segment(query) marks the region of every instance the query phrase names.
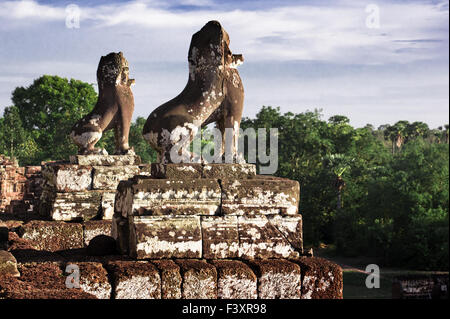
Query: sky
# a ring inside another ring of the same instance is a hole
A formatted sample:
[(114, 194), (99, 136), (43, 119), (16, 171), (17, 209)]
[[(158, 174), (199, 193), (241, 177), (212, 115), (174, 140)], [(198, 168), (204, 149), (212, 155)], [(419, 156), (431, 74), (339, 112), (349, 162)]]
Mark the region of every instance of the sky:
[(0, 115), (6, 106), (11, 105), (11, 93), (18, 86), (28, 86), (41, 75), (48, 74), (77, 79), (96, 85), (96, 70), (100, 57), (109, 53), (122, 51), (130, 63), (130, 77), (137, 80), (133, 89), (135, 100), (134, 119), (138, 116), (146, 117), (157, 107), (180, 93), (188, 79), (187, 54), (191, 36), (210, 20), (218, 20), (229, 34), (232, 53), (244, 55), (245, 61), (239, 68), (245, 91), (244, 116), (254, 117), (263, 105), (279, 107), (281, 111), (298, 113), (322, 108), (323, 120), (337, 114), (347, 116), (354, 127), (362, 127), (369, 123), (377, 127), (385, 123), (393, 124), (399, 120), (422, 121), (434, 128), (449, 122), (449, 1), (352, 0), (322, 1), (266, 0), (190, 0), (106, 1), (102, 0), (68, 1), (0, 1)]

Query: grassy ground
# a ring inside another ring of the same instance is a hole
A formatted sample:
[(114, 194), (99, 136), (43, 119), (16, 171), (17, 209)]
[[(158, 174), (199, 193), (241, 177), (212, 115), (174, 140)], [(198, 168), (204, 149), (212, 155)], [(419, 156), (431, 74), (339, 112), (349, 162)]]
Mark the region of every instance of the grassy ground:
[[(414, 271), (402, 269), (384, 268), (375, 260), (368, 258), (354, 257), (356, 258), (346, 258), (341, 256), (337, 256), (333, 253), (333, 249), (323, 247), (319, 248), (317, 246), (314, 250), (314, 255), (328, 259), (340, 265), (343, 269), (343, 276), (344, 290), (343, 288), (344, 299), (392, 299), (392, 282), (394, 277), (415, 274), (426, 275), (443, 273), (445, 272)], [(367, 265), (376, 264), (380, 265), (380, 288), (366, 288), (366, 279), (368, 275), (364, 272)]]
[(391, 299), (392, 295), (391, 291), (392, 289), (392, 277), (380, 277), (380, 288), (374, 288), (370, 289), (366, 287), (365, 282), (367, 275), (363, 273), (355, 271), (349, 270), (344, 270), (343, 274), (344, 288), (343, 292), (344, 296), (344, 299)]

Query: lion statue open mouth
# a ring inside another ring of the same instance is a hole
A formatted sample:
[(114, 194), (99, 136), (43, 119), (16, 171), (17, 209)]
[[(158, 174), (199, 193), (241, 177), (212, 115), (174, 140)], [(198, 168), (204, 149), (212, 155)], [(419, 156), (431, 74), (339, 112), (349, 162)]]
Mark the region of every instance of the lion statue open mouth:
[(180, 150), (187, 152), (187, 161), (194, 156), (186, 151), (200, 128), (214, 122), (222, 134), (222, 155), (225, 151), (225, 130), (230, 128), (233, 132), (231, 144), (231, 151), (233, 158), (237, 157), (237, 139), (243, 110), (244, 92), (242, 82), (236, 67), (244, 61), (242, 55), (233, 55), (229, 47), (230, 40), (228, 34), (217, 21), (210, 21), (199, 31), (193, 35), (188, 53), (189, 71), (189, 77), (187, 85), (179, 95), (155, 109), (149, 116), (143, 130), (144, 139), (158, 152), (158, 159), (160, 163), (173, 163), (170, 152), (176, 144)]

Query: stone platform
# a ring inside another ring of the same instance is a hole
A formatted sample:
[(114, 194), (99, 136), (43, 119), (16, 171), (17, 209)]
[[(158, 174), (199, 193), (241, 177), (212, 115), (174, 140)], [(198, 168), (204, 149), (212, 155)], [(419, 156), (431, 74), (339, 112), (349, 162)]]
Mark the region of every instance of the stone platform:
[(113, 220), (112, 234), (119, 244), (120, 251), (135, 259), (158, 258), (207, 258), (214, 259), (237, 258), (245, 259), (292, 258), (299, 257), (303, 253), (302, 232), (302, 219), (298, 211), (300, 191), (298, 182), (286, 179), (256, 175), (255, 166), (250, 164), (212, 164), (208, 165), (194, 164), (151, 164), (151, 176), (137, 176), (126, 181), (121, 181), (117, 188)]
[[(41, 244), (36, 246), (37, 239), (29, 239), (28, 235), (43, 229), (54, 229), (55, 224), (72, 231), (72, 223), (52, 221), (43, 221), (38, 225), (22, 225), (22, 238), (10, 230), (8, 251), (9, 268), (2, 267), (5, 259), (0, 256), (0, 299), (147, 299), (303, 299), (342, 298), (342, 270), (339, 266), (321, 258), (311, 257), (242, 260), (236, 259), (151, 259), (140, 261), (133, 260), (126, 256), (116, 254), (112, 255), (96, 256), (89, 255), (86, 248), (69, 248), (61, 243), (69, 238), (69, 232), (61, 232), (59, 246), (53, 245), (44, 240)], [(66, 279), (71, 274), (66, 271), (68, 265), (78, 267), (80, 288), (66, 288)], [(82, 247), (87, 232), (82, 232), (73, 238), (80, 236), (76, 246)], [(11, 268), (11, 261), (16, 264)], [(81, 224), (76, 228), (82, 228)]]
[[(46, 180), (46, 218), (55, 219), (25, 222), (7, 221), (0, 225), (0, 246), (5, 254), (0, 259), (0, 298), (15, 299), (87, 299), (91, 298), (108, 299), (301, 299), (342, 298), (342, 269), (335, 264), (323, 259), (303, 255), (302, 220), (298, 207), (300, 191), (298, 182), (280, 178), (257, 175), (254, 165), (219, 164), (205, 165), (198, 164), (140, 165), (135, 156), (121, 159), (77, 156), (71, 158), (71, 163), (48, 163), (44, 168)], [(66, 288), (65, 281), (70, 274), (65, 272), (68, 265), (79, 267), (80, 275), (80, 288)], [(108, 195), (108, 206), (103, 204)]]
[(140, 157), (135, 155), (76, 155), (70, 157), (70, 162), (64, 161), (50, 162), (43, 164), (42, 171), (45, 181), (41, 198), (40, 215), (45, 218), (54, 220), (69, 221), (74, 220), (111, 219), (113, 212), (115, 191), (119, 182), (140, 174), (150, 174), (150, 166), (141, 164)]

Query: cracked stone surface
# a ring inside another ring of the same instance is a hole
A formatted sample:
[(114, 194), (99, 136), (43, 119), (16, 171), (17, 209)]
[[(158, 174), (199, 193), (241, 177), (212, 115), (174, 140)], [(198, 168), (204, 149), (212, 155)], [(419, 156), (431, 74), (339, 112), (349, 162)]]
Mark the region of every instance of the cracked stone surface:
[(166, 258), (201, 258), (202, 248), (202, 242), (200, 220), (200, 216), (173, 217), (141, 216), (130, 217), (133, 223), (129, 228), (130, 233), (129, 254), (131, 257), (140, 259), (147, 258), (155, 259)]
[(54, 221), (50, 222), (46, 221), (32, 221), (21, 226), (23, 233), (22, 238), (30, 241), (31, 244), (38, 250), (44, 250), (52, 252), (60, 250), (83, 248), (84, 244), (83, 239), (83, 231), (82, 224), (76, 223), (68, 223), (60, 221)]
[(93, 175), (92, 188), (100, 190), (116, 190), (117, 186), (121, 180), (126, 180), (137, 175), (140, 171), (138, 166), (134, 165), (129, 165), (125, 166), (93, 166)]
[(250, 264), (258, 278), (258, 295), (260, 299), (300, 299), (301, 295), (301, 284), (302, 286), (301, 278), (302, 276), (300, 266), (296, 264), (283, 259), (272, 259), (268, 260), (255, 260), (250, 262)]
[(302, 271), (302, 299), (343, 299), (343, 275), (342, 268), (335, 264), (325, 259), (317, 257), (309, 258), (307, 256), (292, 260), (296, 263), (299, 264)]
[(238, 222), (237, 216), (202, 216), (201, 219), (202, 241), (203, 246), (202, 257), (207, 259), (226, 258), (234, 258), (239, 256), (239, 245)]
[(217, 271), (215, 267), (203, 260), (187, 259), (179, 259), (175, 261), (180, 267), (183, 280), (182, 287), (182, 299), (217, 299)]
[(268, 220), (266, 216), (238, 216), (239, 238), (239, 257), (244, 259), (265, 258), (293, 258), (299, 255), (285, 238)]
[(220, 186), (217, 180), (209, 179), (183, 180), (169, 180), (142, 178), (138, 178), (133, 182), (123, 181), (119, 184), (116, 196), (115, 212), (121, 212), (122, 216), (139, 215), (213, 215), (217, 213), (219, 209), (221, 200), (221, 191)]
[(52, 201), (49, 202), (49, 210), (48, 214), (52, 220), (58, 221), (89, 220), (95, 218), (98, 214), (101, 206), (103, 193), (102, 191), (90, 191), (88, 192), (56, 193)]
[(252, 272), (251, 268), (241, 261), (235, 260), (212, 260), (209, 262), (217, 268), (218, 280), (217, 284), (218, 290), (218, 299), (257, 299), (258, 295), (257, 288), (257, 276)]
[[(80, 289), (85, 292), (94, 295), (98, 299), (110, 299), (112, 290), (111, 284), (109, 283), (107, 271), (103, 267), (101, 263), (95, 262), (69, 262), (65, 265), (76, 265), (79, 270), (79, 281)], [(66, 274), (66, 276), (70, 274)]]
[(288, 179), (280, 178), (272, 178), (257, 176), (259, 178), (235, 180), (230, 179), (222, 180), (221, 184), (222, 188), (222, 204), (221, 209), (223, 214), (241, 215), (248, 214), (260, 215), (261, 214), (270, 214), (293, 215), (297, 214), (300, 194), (299, 183)]
[(58, 192), (80, 192), (92, 189), (92, 166), (85, 166), (66, 164), (56, 163), (48, 163), (43, 166), (42, 173), (43, 176), (46, 180), (48, 185), (54, 188)]
[(302, 219), (302, 215), (288, 216), (272, 215), (268, 215), (267, 217), (269, 221), (283, 236), (290, 244), (294, 248), (303, 253)]
[(157, 267), (160, 272), (161, 280), (161, 295), (162, 299), (181, 299), (181, 292), (182, 278), (180, 272), (180, 268), (173, 260), (166, 259), (162, 260), (152, 260), (151, 262)]
[(114, 289), (113, 294), (116, 299), (161, 299), (161, 281), (159, 273), (156, 267), (149, 262), (145, 261), (134, 262), (132, 261), (115, 261), (107, 264), (107, 268), (111, 274)]

